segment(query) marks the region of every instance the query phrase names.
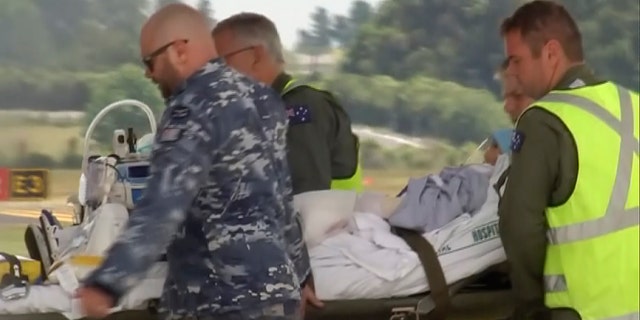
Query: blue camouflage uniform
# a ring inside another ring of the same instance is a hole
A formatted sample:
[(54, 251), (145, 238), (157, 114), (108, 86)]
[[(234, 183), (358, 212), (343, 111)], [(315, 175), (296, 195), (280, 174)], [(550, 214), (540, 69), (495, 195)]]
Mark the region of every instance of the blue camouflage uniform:
[(283, 102), (274, 91), (251, 80), (230, 68), (220, 59), (215, 59), (189, 78), (167, 102), (167, 108), (161, 119), (151, 155), (151, 174), (145, 194), (132, 212), (126, 228), (109, 251), (104, 263), (86, 279), (85, 285), (100, 288), (118, 300), (142, 280), (146, 272), (159, 258), (166, 248), (169, 269), (161, 301), (160, 313), (168, 319), (289, 319), (300, 303), (300, 283), (310, 274), (309, 258), (302, 239), (301, 227), (292, 205), (292, 188), (286, 154), (287, 117)]

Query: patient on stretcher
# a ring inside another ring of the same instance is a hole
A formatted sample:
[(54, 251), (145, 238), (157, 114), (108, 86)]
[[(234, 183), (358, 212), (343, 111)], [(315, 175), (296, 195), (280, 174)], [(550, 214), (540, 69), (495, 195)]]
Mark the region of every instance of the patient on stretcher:
[[(400, 238), (391, 232), (392, 225), (384, 218), (395, 212), (394, 205), (402, 200), (368, 192), (348, 197), (348, 192), (331, 190), (305, 194), (304, 199), (315, 203), (300, 207), (303, 220), (305, 239), (310, 242), (309, 249), (316, 287), (316, 293), (319, 298), (325, 300), (372, 299), (406, 296), (429, 291), (429, 285), (417, 254)], [(502, 153), (484, 185), (485, 200), (476, 211), (463, 213), (435, 230), (420, 232), (438, 253), (440, 264), (445, 273), (447, 283), (452, 283), (475, 274), (506, 260), (499, 236), (497, 209), (499, 196), (493, 186), (509, 164), (509, 156)], [(333, 203), (332, 213), (327, 215), (322, 203)]]
[(417, 178), (410, 178), (408, 184), (396, 199), (388, 198), (384, 199), (384, 208), (383, 215), (392, 226), (424, 232), (429, 232), (441, 228), (464, 213), (474, 215), (485, 202), (487, 197), (487, 186), (497, 160), (500, 155), (509, 153), (509, 146), (512, 129), (505, 129), (494, 132), (489, 140), (488, 147), (484, 153), (484, 163), (445, 168), (440, 172)]

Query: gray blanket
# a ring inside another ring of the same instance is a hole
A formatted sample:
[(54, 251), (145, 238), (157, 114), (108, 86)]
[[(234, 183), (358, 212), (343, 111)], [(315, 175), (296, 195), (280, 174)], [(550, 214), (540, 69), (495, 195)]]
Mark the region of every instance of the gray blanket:
[(440, 228), (464, 213), (473, 215), (486, 201), (489, 182), (493, 168), (489, 165), (481, 165), (476, 164), (459, 167), (444, 168), (439, 174), (433, 174), (417, 179), (411, 178), (409, 181), (400, 203), (389, 219), (390, 225), (424, 232), (429, 232)]

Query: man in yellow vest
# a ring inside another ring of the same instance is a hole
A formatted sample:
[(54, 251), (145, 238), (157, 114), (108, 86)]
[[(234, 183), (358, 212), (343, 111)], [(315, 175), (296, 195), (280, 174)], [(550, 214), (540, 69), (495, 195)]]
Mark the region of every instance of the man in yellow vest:
[(517, 305), (512, 319), (639, 319), (639, 178), (638, 149), (639, 129), (638, 94), (612, 82), (597, 80), (585, 64), (580, 33), (574, 21), (564, 7), (552, 1), (538, 1), (526, 3), (502, 23), (501, 31), (509, 64), (506, 72), (514, 75), (522, 85), (525, 93), (537, 100), (518, 118), (512, 142), (512, 163), (506, 188), (499, 210), (501, 235), (509, 263), (514, 294)]
[(294, 79), (284, 71), (284, 59), (282, 45), (276, 28), (272, 21), (262, 15), (254, 13), (240, 13), (217, 23), (212, 33), (217, 48), (228, 64), (245, 74), (269, 85), (280, 94), (285, 102), (289, 116), (289, 127), (287, 137), (288, 155), (294, 194), (311, 191), (334, 189), (362, 190), (362, 176), (358, 159), (358, 137), (352, 132), (350, 118), (338, 101), (328, 92), (311, 87)]

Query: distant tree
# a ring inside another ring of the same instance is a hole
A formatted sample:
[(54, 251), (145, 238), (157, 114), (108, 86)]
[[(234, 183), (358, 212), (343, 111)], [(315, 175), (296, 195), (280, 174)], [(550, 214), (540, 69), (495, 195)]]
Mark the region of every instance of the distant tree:
[(311, 26), (309, 30), (298, 30), (298, 37), (297, 50), (305, 54), (313, 56), (318, 56), (328, 52), (331, 48), (331, 43), (333, 31), (331, 27), (331, 20), (326, 9), (321, 7), (317, 7), (310, 17), (311, 19)]
[(343, 15), (334, 15), (332, 20), (331, 29), (331, 38), (341, 47), (346, 47), (350, 42), (353, 38), (354, 34), (353, 26), (349, 20), (349, 18)]
[(355, 38), (362, 26), (370, 21), (374, 14), (374, 9), (367, 1), (357, 0), (352, 3), (348, 16), (340, 15), (335, 15), (332, 17), (330, 34), (333, 41), (337, 43), (341, 47), (346, 47), (350, 45)]
[(47, 24), (43, 19), (43, 14), (40, 8), (29, 1), (2, 1), (0, 4), (0, 66), (10, 66), (31, 67), (35, 66), (50, 65), (55, 52), (52, 48), (52, 42), (50, 38), (50, 33)]
[(370, 21), (374, 14), (374, 10), (371, 4), (366, 1), (361, 0), (357, 0), (353, 2), (349, 11), (349, 18), (352, 25), (357, 28)]
[[(504, 59), (503, 44), (499, 32), (500, 22), (527, 0), (463, 0), (453, 1), (431, 0), (383, 0), (373, 16), (368, 18), (367, 4), (358, 4), (363, 7), (356, 10), (355, 2), (349, 17), (353, 20), (369, 20), (359, 30), (350, 45), (342, 66), (342, 71), (367, 75), (374, 74), (384, 74), (400, 79), (408, 79), (414, 76), (425, 75), (444, 80), (457, 82), (466, 86), (489, 89), (497, 95), (500, 85), (493, 80), (495, 68)], [(611, 79), (634, 90), (640, 89), (640, 32), (640, 2), (636, 0), (605, 1), (601, 0), (560, 0), (576, 20), (582, 33), (587, 61), (600, 76)]]
[(315, 11), (311, 15), (311, 19), (312, 23), (310, 32), (316, 48), (319, 54), (324, 53), (330, 49), (331, 45), (331, 20), (329, 16), (328, 12), (325, 8), (321, 7), (317, 7)]
[[(84, 125), (83, 134), (96, 115), (107, 105), (122, 99), (136, 99), (148, 105), (154, 112), (157, 120), (165, 106), (156, 87), (144, 77), (143, 69), (134, 65), (124, 65), (98, 81), (92, 82), (90, 100), (86, 111)], [(131, 107), (114, 111), (106, 116), (100, 124), (95, 128), (93, 139), (101, 145), (110, 143), (114, 129), (132, 127), (139, 137), (151, 131), (149, 125), (143, 112), (137, 108)]]
[(209, 25), (212, 27), (215, 25), (216, 21), (214, 17), (214, 9), (213, 11), (211, 0), (199, 0), (198, 5), (198, 9), (201, 13), (207, 17), (209, 21)]

